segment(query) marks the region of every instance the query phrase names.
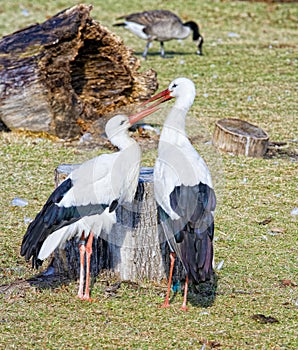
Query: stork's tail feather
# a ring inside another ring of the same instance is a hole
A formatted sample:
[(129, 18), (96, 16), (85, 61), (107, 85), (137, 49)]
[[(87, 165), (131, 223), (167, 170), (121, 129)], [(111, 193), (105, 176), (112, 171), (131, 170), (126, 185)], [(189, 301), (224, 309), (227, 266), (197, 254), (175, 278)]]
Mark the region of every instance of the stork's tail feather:
[(203, 235), (203, 238), (196, 241), (196, 253), (197, 257), (196, 261), (197, 263), (195, 267), (190, 265), (190, 273), (195, 283), (203, 282), (207, 281), (211, 279), (213, 275), (213, 244), (212, 240), (214, 227), (213, 225), (209, 227)]
[(198, 273), (199, 281), (202, 282), (206, 281), (211, 279), (213, 275), (213, 268), (212, 264), (213, 260), (213, 244), (208, 236), (207, 241), (207, 248), (205, 251), (205, 260), (201, 268), (199, 268)]

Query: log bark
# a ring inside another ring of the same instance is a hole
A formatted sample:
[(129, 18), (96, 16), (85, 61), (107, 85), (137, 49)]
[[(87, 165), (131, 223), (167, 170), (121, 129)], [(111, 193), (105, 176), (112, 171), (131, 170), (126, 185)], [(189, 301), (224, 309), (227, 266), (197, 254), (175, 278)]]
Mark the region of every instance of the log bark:
[(236, 155), (243, 155), (253, 157), (263, 157), (266, 152), (268, 147), (269, 137), (266, 132), (258, 127), (243, 120), (238, 119), (226, 118), (227, 119), (222, 119), (216, 122), (215, 128), (213, 136), (213, 143), (219, 150), (232, 153)]
[[(166, 242), (162, 238), (157, 219), (156, 205), (154, 197), (153, 186), (153, 168), (142, 168), (134, 203), (130, 205), (117, 208), (117, 222), (109, 236), (95, 239), (93, 245), (93, 253), (91, 257), (91, 275), (96, 276), (101, 270), (109, 270), (117, 274), (121, 280), (129, 280), (134, 281), (147, 280), (159, 282), (167, 277), (169, 270), (169, 248)], [(50, 264), (56, 274), (65, 275), (76, 280), (79, 276), (79, 257), (78, 242), (73, 239), (66, 243), (65, 249), (57, 249), (54, 254), (54, 259)], [(55, 171), (55, 184), (59, 185), (64, 179), (77, 165), (64, 165), (58, 167)], [(180, 261), (176, 259), (173, 281), (179, 281), (185, 277), (184, 270)]]
[[(124, 44), (122, 40), (96, 21), (91, 18), (90, 12), (93, 7), (81, 4), (65, 10), (57, 14), (41, 24), (36, 24), (0, 39), (0, 119), (9, 129), (22, 129), (53, 134), (61, 138), (72, 138), (91, 128), (94, 121), (128, 105), (147, 99), (155, 92), (158, 86), (155, 72), (151, 70), (139, 73), (140, 62)], [(103, 129), (106, 121), (102, 118), (102, 122), (99, 126)]]

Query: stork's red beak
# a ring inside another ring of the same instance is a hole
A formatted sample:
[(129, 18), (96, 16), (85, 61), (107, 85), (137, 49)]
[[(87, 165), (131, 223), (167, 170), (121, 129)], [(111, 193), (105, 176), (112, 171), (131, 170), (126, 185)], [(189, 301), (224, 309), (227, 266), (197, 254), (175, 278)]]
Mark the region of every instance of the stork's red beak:
[[(168, 89), (166, 89), (152, 97), (146, 101), (141, 104), (142, 106), (146, 105), (151, 102), (156, 101), (156, 102), (155, 103), (151, 105), (151, 108), (155, 107), (164, 102), (168, 100), (173, 98), (174, 97), (170, 95), (171, 93), (172, 92)], [(155, 100), (159, 100), (157, 101)]]
[(153, 101), (157, 101), (148, 107), (141, 111), (133, 115), (129, 115), (129, 120), (131, 125), (142, 119), (147, 116), (153, 113), (159, 109), (158, 105), (172, 98), (174, 98), (170, 95), (171, 91), (167, 89), (159, 93), (142, 103), (141, 106), (144, 106)]
[(132, 125), (142, 119), (158, 110), (159, 110), (159, 108), (154, 106), (149, 106), (149, 107), (135, 114), (128, 116), (130, 124)]

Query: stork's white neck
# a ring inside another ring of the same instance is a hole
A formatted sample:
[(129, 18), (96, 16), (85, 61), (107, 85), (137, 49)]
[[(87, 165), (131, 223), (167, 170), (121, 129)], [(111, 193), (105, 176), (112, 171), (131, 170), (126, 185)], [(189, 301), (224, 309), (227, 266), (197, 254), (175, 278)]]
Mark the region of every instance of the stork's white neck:
[(185, 127), (185, 120), (188, 109), (184, 109), (176, 108), (176, 104), (171, 110), (167, 117), (163, 127), (163, 131), (162, 134), (168, 133), (169, 132), (174, 133), (172, 132), (178, 133), (184, 136), (186, 136)]
[(115, 146), (119, 148), (119, 150), (122, 150), (132, 146), (133, 145), (137, 144), (137, 143), (134, 139), (129, 136), (127, 132), (123, 133), (119, 133), (110, 138), (111, 143)]

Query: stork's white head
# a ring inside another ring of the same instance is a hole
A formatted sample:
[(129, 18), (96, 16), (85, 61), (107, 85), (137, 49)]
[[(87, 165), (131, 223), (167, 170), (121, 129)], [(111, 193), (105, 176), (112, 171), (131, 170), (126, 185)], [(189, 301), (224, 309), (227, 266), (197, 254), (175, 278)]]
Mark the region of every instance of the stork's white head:
[(159, 108), (155, 107), (149, 107), (134, 114), (128, 116), (120, 114), (115, 116), (108, 120), (105, 127), (105, 131), (108, 138), (114, 145), (121, 149), (125, 143), (126, 144), (127, 138), (129, 138), (128, 129), (135, 123), (141, 119), (155, 112)]
[(195, 85), (194, 84), (191, 80), (187, 78), (182, 77), (176, 79), (171, 82), (168, 88), (169, 94), (172, 97), (176, 98), (175, 106), (178, 108), (185, 109), (189, 109), (193, 103), (196, 95)]
[(131, 125), (129, 121), (129, 118), (125, 115), (117, 115), (108, 120), (105, 127), (105, 131), (107, 136), (110, 140), (114, 137), (121, 134), (126, 133)]
[(126, 148), (132, 141), (128, 133), (128, 130), (131, 125), (129, 119), (130, 118), (125, 115), (117, 115), (108, 120), (108, 121), (105, 128), (105, 131), (108, 138), (112, 144), (120, 149), (120, 150)]
[(144, 105), (153, 101), (157, 101), (150, 107), (152, 108), (157, 106), (161, 103), (173, 98), (176, 98), (175, 107), (181, 109), (188, 110), (193, 103), (195, 98), (196, 92), (194, 83), (188, 78), (181, 77), (176, 79), (172, 81), (167, 89), (159, 93), (148, 100), (142, 105)]

